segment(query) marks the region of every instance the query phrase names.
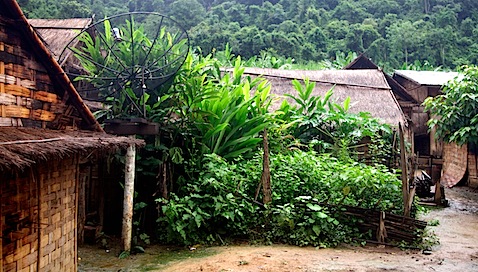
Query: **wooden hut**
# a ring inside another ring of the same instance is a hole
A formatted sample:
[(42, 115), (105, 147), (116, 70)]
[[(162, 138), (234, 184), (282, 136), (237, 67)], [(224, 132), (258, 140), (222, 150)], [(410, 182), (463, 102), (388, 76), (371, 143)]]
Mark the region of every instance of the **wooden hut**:
[(421, 103), (411, 96), (407, 92), (404, 87), (397, 82), (393, 77), (382, 71), (381, 68), (363, 54), (361, 54), (349, 64), (343, 68), (347, 70), (370, 69), (374, 69), (378, 70), (382, 72), (393, 93), (403, 112), (406, 117), (408, 122), (412, 127), (411, 131), (415, 132), (418, 129), (414, 126), (415, 124), (413, 116), (416, 112), (423, 113), (423, 111), (419, 109)]
[(449, 81), (458, 76), (458, 73), (448, 72), (422, 71), (402, 70), (396, 70), (393, 77), (406, 91), (414, 100), (418, 102), (419, 106), (414, 108), (411, 118), (415, 128), (414, 131), (415, 132), (414, 147), (415, 151), (424, 156), (431, 156), (435, 158), (441, 158), (443, 153), (443, 147), (441, 142), (436, 141), (433, 131), (429, 133), (427, 123), (429, 119), (428, 113), (424, 112), (424, 107), (421, 105), (427, 97), (433, 97), (441, 93), (441, 87)]
[[(404, 82), (403, 80), (397, 81), (396, 78), (384, 73), (386, 79), (391, 88), (394, 95), (407, 119), (409, 126), (407, 140), (412, 144), (411, 154), (418, 154), (418, 167), (422, 170), (426, 170), (434, 182), (439, 181), (441, 176), (440, 174), (443, 161), (440, 154), (439, 156), (431, 155), (430, 149), (432, 149), (430, 144), (430, 135), (428, 132), (427, 122), (429, 118), (422, 105), (423, 100), (419, 101), (417, 96), (412, 95), (405, 87), (400, 84)], [(345, 69), (381, 69), (364, 55), (362, 54), (349, 64)], [(422, 144), (425, 140), (428, 144)], [(433, 142), (435, 147), (438, 145)]]
[(0, 177), (0, 272), (15, 271), (77, 271), (77, 228), (78, 218), (77, 207), (80, 184), (80, 163), (95, 155), (101, 156), (132, 144), (141, 145), (140, 141), (124, 137), (116, 137), (105, 134), (59, 65), (26, 19), (15, 0), (0, 0)]
[[(71, 67), (72, 64), (66, 64), (70, 59), (68, 55), (72, 51), (67, 51), (60, 61), (60, 57), (64, 49), (78, 34), (81, 31), (85, 29), (92, 24), (93, 20), (92, 18), (71, 18), (67, 19), (28, 19), (28, 21), (35, 30), (45, 45), (50, 51), (53, 56), (63, 68), (67, 67)], [(76, 39), (70, 46), (74, 47), (80, 42)]]
[[(435, 139), (434, 130), (428, 132), (427, 122), (429, 119), (428, 113), (423, 112), (424, 107), (419, 107), (423, 111), (417, 115), (419, 118), (414, 119), (415, 126), (420, 128), (415, 138), (415, 150), (420, 151), (419, 164), (423, 165), (427, 164), (438, 171), (443, 167), (440, 180), (444, 186), (451, 187), (463, 180), (471, 187), (478, 187), (477, 157), (466, 145), (462, 146), (458, 146), (455, 144), (446, 144)], [(442, 86), (451, 80), (461, 77), (459, 73), (453, 72), (421, 71), (398, 70), (394, 73), (393, 78), (402, 85), (409, 94), (421, 104), (428, 97), (433, 97), (440, 94)]]
[[(338, 103), (343, 103), (346, 98), (350, 97), (351, 101), (350, 112), (354, 113), (365, 112), (369, 112), (374, 117), (379, 118), (383, 122), (391, 125), (397, 127), (399, 123), (406, 124), (406, 119), (384, 75), (384, 73), (376, 69), (348, 70), (324, 70), (312, 71), (290, 70), (267, 69), (257, 68), (245, 68), (244, 75), (256, 76), (260, 75), (270, 81), (272, 86), (271, 93), (283, 97), (284, 94), (297, 94), (291, 80), (303, 80), (307, 78), (312, 82), (317, 83), (312, 95), (323, 96), (329, 89), (334, 88), (333, 93), (332, 100)], [(274, 105), (278, 108), (279, 103)]]

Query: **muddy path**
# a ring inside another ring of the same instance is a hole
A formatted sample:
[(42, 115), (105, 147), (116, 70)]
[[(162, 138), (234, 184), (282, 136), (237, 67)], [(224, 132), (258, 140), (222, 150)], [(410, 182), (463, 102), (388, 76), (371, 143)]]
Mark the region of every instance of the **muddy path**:
[(79, 247), (79, 271), (171, 271), (185, 272), (194, 271), (249, 271), (253, 272), (292, 271), (442, 271), (450, 272), (455, 271), (478, 271), (478, 192), (465, 187), (446, 189), (446, 196), (451, 206), (443, 209), (433, 209), (421, 218), (428, 221), (438, 219), (439, 225), (431, 228), (440, 240), (440, 245), (434, 247), (431, 252), (424, 252), (417, 250), (402, 250), (394, 248), (372, 245), (361, 247), (354, 247), (350, 246), (332, 249), (317, 249), (310, 247), (301, 248), (297, 247), (277, 245), (269, 246), (232, 246), (199, 248), (192, 252), (186, 249), (169, 248), (156, 246), (147, 249), (147, 253), (135, 255), (123, 260), (117, 258), (119, 248), (108, 253), (96, 247)]

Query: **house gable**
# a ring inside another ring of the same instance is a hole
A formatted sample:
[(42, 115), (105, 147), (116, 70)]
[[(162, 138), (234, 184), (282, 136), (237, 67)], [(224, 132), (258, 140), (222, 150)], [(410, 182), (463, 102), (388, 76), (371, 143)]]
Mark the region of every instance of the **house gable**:
[(0, 11), (0, 126), (26, 126), (56, 129), (84, 129), (102, 131), (98, 123), (79, 95), (62, 69), (42, 42), (37, 34), (27, 21), (16, 2), (9, 0), (2, 0)]

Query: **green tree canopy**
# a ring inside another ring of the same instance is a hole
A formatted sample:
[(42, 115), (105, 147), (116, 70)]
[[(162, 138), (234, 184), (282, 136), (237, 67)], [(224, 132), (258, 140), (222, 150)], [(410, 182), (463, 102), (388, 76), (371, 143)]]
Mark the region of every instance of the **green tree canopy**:
[(468, 143), (477, 146), (478, 142), (478, 66), (470, 66), (463, 69), (463, 77), (457, 78), (444, 86), (442, 95), (427, 98), (424, 103), (426, 109), (432, 116), (428, 123), (431, 129), (436, 128), (436, 136), (448, 142), (455, 142), (460, 145)]

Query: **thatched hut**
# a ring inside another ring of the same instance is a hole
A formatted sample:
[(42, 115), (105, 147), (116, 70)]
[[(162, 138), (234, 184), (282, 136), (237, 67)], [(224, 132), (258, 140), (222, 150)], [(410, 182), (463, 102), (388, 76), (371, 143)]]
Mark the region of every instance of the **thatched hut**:
[[(428, 142), (430, 141), (430, 135), (428, 132), (427, 122), (429, 118), (428, 113), (424, 112), (424, 107), (421, 105), (423, 101), (417, 100), (418, 96), (411, 95), (407, 89), (400, 84), (404, 81), (397, 81), (396, 78), (384, 73), (386, 79), (391, 88), (393, 93), (408, 121), (409, 127), (407, 140), (412, 144), (411, 154), (418, 154), (418, 167), (423, 170), (426, 170), (434, 182), (439, 181), (441, 176), (440, 174), (443, 161), (440, 156), (432, 156), (430, 150), (432, 145), (428, 144), (423, 145), (424, 139)], [(343, 69), (381, 69), (374, 63), (362, 54), (353, 61)]]
[[(399, 123), (406, 124), (406, 119), (395, 98), (383, 72), (375, 69), (353, 70), (322, 70), (316, 71), (286, 70), (253, 68), (245, 68), (244, 76), (261, 76), (267, 79), (272, 85), (271, 93), (283, 98), (285, 94), (297, 94), (291, 80), (303, 80), (307, 78), (312, 82), (316, 83), (313, 95), (318, 96), (322, 96), (333, 87), (333, 93), (332, 100), (338, 103), (343, 103), (348, 96), (351, 100), (350, 112), (354, 113), (365, 112), (369, 112), (374, 117), (379, 118), (383, 122), (397, 127)], [(274, 106), (278, 107), (279, 103)]]
[(121, 137), (116, 137), (105, 134), (55, 59), (26, 19), (15, 0), (1, 0), (0, 8), (0, 177), (0, 271), (77, 271), (77, 231), (78, 217), (77, 208), (79, 197), (81, 162), (87, 161), (89, 157), (107, 154), (131, 144), (141, 145), (142, 141)]

